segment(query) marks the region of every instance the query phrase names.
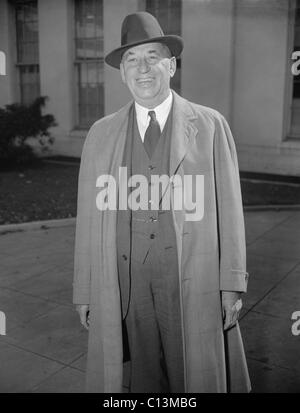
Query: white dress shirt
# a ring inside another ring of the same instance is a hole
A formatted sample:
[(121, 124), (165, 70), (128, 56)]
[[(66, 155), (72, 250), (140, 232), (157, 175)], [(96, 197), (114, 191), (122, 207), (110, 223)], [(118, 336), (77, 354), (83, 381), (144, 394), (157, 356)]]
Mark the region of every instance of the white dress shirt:
[(148, 114), (149, 111), (154, 110), (156, 115), (156, 118), (160, 126), (162, 132), (166, 123), (169, 113), (171, 109), (173, 97), (171, 90), (169, 96), (159, 105), (153, 109), (149, 109), (142, 106), (135, 101), (135, 106), (137, 121), (138, 128), (142, 141), (144, 142), (145, 133), (150, 121), (150, 117)]

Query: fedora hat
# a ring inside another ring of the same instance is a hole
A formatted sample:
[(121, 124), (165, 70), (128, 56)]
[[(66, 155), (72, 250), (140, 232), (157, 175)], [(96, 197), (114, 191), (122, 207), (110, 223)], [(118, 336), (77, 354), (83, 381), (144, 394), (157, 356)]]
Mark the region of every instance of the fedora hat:
[(121, 46), (107, 54), (104, 61), (111, 66), (119, 69), (122, 57), (126, 50), (139, 45), (147, 43), (157, 42), (165, 44), (169, 49), (172, 55), (173, 56), (178, 57), (183, 49), (183, 41), (181, 37), (176, 35), (164, 35), (164, 34), (156, 18), (148, 12), (137, 12), (126, 16), (123, 22), (121, 30)]

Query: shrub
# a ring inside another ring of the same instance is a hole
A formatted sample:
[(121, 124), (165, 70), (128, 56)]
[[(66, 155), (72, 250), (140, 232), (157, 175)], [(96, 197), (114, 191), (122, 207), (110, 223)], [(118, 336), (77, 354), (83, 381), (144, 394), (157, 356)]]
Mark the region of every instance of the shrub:
[(1, 165), (6, 165), (19, 164), (34, 160), (37, 156), (32, 148), (28, 143), (28, 138), (33, 138), (37, 140), (42, 151), (47, 151), (54, 140), (48, 131), (49, 127), (56, 126), (55, 118), (50, 114), (42, 115), (42, 109), (45, 105), (47, 97), (38, 97), (31, 105), (25, 105), (17, 103), (6, 105), (5, 108), (0, 108), (0, 155)]

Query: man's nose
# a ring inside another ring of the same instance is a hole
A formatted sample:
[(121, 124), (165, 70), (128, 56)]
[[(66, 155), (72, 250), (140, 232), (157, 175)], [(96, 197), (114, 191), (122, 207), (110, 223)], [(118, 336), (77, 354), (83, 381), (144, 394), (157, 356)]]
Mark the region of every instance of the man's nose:
[(148, 71), (149, 71), (150, 66), (149, 63), (148, 63), (146, 58), (140, 58), (139, 62), (139, 66), (138, 67), (140, 72), (144, 73)]

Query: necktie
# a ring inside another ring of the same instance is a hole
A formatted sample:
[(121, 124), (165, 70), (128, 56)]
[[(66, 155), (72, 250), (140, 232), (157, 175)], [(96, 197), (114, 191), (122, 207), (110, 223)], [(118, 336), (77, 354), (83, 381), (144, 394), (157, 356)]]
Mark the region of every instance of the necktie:
[(149, 125), (145, 133), (144, 144), (146, 150), (148, 154), (149, 158), (151, 158), (161, 134), (160, 125), (159, 127), (159, 122), (157, 121), (155, 111), (149, 111), (148, 114), (150, 116), (150, 120)]

